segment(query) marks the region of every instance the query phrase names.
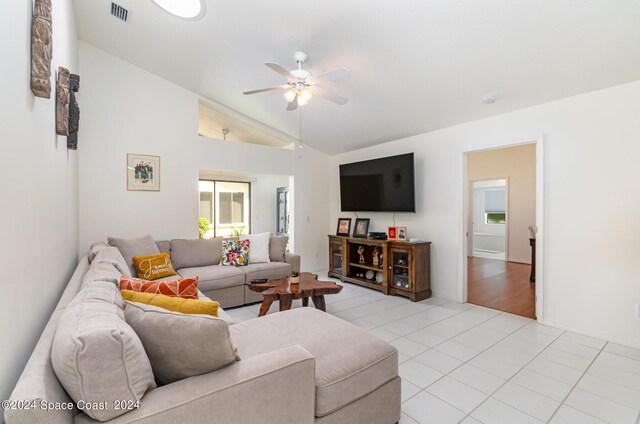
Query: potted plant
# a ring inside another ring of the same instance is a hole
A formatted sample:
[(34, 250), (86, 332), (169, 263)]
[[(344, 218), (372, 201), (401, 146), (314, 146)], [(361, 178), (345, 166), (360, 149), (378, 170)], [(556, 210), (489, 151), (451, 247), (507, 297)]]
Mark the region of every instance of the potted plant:
[(300, 279), (298, 272), (292, 272), (289, 278), (289, 280), (290, 286), (292, 291), (297, 291), (299, 286), (299, 277)]

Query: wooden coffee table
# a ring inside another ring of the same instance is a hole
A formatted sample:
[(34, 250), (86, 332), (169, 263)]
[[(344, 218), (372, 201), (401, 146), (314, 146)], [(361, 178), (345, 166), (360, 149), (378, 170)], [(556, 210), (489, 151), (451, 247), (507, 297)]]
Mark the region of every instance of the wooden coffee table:
[(288, 278), (274, 280), (270, 280), (264, 283), (255, 283), (249, 284), (249, 289), (253, 291), (262, 293), (263, 297), (263, 301), (259, 313), (259, 317), (265, 316), (274, 301), (279, 301), (279, 311), (290, 310), (293, 299), (302, 299), (303, 306), (308, 306), (308, 300), (311, 298), (315, 307), (320, 310), (326, 311), (326, 307), (324, 295), (335, 294), (339, 293), (343, 287), (335, 283), (327, 281), (318, 281), (317, 276), (311, 273), (304, 272), (299, 274), (299, 287), (297, 291), (292, 291), (289, 284)]

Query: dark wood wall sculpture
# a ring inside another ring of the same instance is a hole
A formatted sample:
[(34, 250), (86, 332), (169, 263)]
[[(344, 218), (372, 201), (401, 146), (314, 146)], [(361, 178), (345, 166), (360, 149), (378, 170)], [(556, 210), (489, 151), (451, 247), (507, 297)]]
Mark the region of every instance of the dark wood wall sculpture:
[(68, 123), (69, 125), (69, 98), (70, 74), (67, 68), (62, 67), (58, 67), (57, 73), (56, 96), (56, 134), (61, 135), (68, 136), (69, 132)]
[(74, 74), (70, 74), (69, 96), (69, 115), (68, 130), (69, 132), (67, 140), (67, 148), (73, 150), (77, 150), (77, 139), (79, 127), (80, 112), (78, 103), (76, 99), (75, 93), (79, 91), (80, 81), (79, 75)]
[(50, 0), (35, 0), (34, 11), (31, 32), (31, 79), (30, 86), (32, 91), (35, 96), (46, 98), (50, 98), (51, 86), (50, 77), (51, 77), (52, 37), (51, 12), (52, 8)]

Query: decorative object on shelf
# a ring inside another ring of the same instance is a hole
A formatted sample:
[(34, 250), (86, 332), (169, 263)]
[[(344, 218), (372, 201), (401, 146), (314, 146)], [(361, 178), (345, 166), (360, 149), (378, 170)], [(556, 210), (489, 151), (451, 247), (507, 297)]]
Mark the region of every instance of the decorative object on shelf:
[(397, 227), (397, 240), (406, 241), (408, 240), (408, 236), (407, 227), (405, 226), (401, 226)]
[(80, 113), (79, 105), (75, 95), (79, 90), (80, 84), (80, 77), (76, 74), (69, 74), (69, 95), (68, 116), (69, 118), (68, 125), (67, 148), (71, 150), (77, 150), (78, 136)]
[(387, 240), (387, 234), (384, 232), (370, 232), (369, 234), (369, 238), (375, 240)]
[(351, 225), (351, 218), (339, 218), (338, 221), (337, 229), (336, 234), (338, 236), (344, 236), (348, 237), (350, 235)]
[(362, 245), (358, 247), (357, 252), (359, 255), (359, 263), (361, 264), (365, 264), (366, 262), (364, 257), (364, 253), (365, 249)]
[(160, 191), (160, 157), (151, 155), (127, 154), (127, 191)]
[(397, 227), (393, 226), (389, 226), (391, 227), (388, 227), (388, 240), (396, 240), (397, 238)]
[(297, 292), (299, 289), (299, 282), (300, 278), (298, 272), (292, 272), (289, 278), (289, 280), (290, 290), (293, 292)]
[(381, 272), (377, 272), (376, 275), (376, 282), (380, 283), (381, 284), (384, 280), (384, 274)]
[(355, 238), (367, 238), (369, 223), (370, 223), (370, 219), (366, 218), (357, 218), (355, 222), (353, 234), (354, 239)]
[(50, 79), (51, 75), (52, 39), (52, 11), (51, 0), (35, 0), (31, 32), (31, 71), (30, 88), (35, 96), (50, 99), (51, 85)]
[(371, 280), (373, 279), (375, 275), (374, 271), (370, 270), (368, 270), (365, 275), (367, 279)]
[(403, 259), (398, 259), (397, 264), (397, 265), (402, 266), (406, 266), (407, 264), (407, 262)]
[(69, 83), (70, 75), (69, 70), (63, 67), (58, 67), (57, 71), (56, 86), (56, 106), (55, 110), (56, 130), (56, 134), (64, 136), (68, 136), (69, 132)]
[(384, 255), (382, 252), (379, 256), (379, 265), (382, 269), (384, 260)]
[(380, 263), (379, 256), (379, 249), (376, 245), (373, 250), (372, 259), (373, 266), (378, 267)]

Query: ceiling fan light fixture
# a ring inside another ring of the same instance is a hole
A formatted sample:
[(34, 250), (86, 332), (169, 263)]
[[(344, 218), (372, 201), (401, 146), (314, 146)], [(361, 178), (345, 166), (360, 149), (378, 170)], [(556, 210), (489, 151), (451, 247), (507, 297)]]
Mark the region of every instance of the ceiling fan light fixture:
[(154, 3), (165, 11), (177, 17), (185, 19), (198, 19), (204, 16), (206, 10), (205, 5), (203, 0), (152, 0)]
[(297, 90), (294, 88), (289, 89), (284, 95), (284, 97), (289, 103), (293, 101), (295, 98), (297, 94)]
[(301, 101), (305, 102), (301, 104), (306, 104), (311, 99), (313, 95), (313, 90), (309, 87), (305, 87), (300, 90), (299, 95), (299, 102)]

